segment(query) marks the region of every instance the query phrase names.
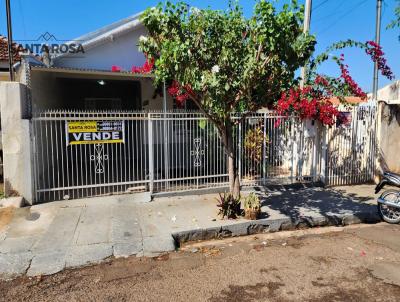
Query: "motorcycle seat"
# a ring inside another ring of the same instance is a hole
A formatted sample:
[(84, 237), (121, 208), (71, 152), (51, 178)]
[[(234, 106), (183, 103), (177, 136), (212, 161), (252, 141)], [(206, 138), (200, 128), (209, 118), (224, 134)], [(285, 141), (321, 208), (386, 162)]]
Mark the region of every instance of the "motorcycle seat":
[(391, 180), (396, 184), (400, 184), (400, 174), (390, 172), (386, 172), (385, 171), (384, 176), (387, 178)]

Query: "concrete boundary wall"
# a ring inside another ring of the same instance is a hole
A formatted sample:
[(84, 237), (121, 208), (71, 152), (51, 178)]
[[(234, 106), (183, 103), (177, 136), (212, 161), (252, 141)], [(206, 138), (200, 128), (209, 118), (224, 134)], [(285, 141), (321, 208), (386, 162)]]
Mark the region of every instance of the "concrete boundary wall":
[(400, 159), (399, 155), (400, 149), (400, 81), (396, 81), (379, 90), (378, 93), (379, 108), (378, 115), (378, 143), (379, 147), (378, 154), (378, 177), (384, 171), (390, 171), (396, 173), (400, 173)]
[(32, 204), (32, 190), (33, 186), (32, 179), (31, 145), (31, 139), (30, 120), (23, 119), (24, 109), (26, 105), (26, 86), (16, 82), (0, 82), (0, 104), (1, 116), (2, 136), (3, 152), (4, 174), (5, 194), (9, 196), (16, 193), (24, 198), (30, 204)]
[(378, 175), (385, 171), (390, 171), (396, 173), (400, 173), (400, 159), (399, 155), (400, 149), (400, 104), (387, 104), (383, 102), (379, 102), (379, 149), (378, 158), (379, 164), (379, 168)]

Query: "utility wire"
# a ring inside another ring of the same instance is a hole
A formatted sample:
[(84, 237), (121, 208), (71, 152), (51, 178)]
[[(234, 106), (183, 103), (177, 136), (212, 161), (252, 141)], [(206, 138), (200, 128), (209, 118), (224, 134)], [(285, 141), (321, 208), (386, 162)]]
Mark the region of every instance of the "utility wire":
[(329, 1), (330, 0), (325, 0), (322, 2), (313, 9), (313, 11), (315, 11)]
[(314, 23), (317, 22), (321, 21), (322, 20), (326, 20), (328, 18), (336, 15), (343, 12), (344, 11), (337, 10), (342, 7), (345, 2), (346, 4), (346, 0), (342, 0), (333, 10), (334, 10), (334, 12), (329, 14), (330, 15), (326, 15), (317, 19), (316, 19)]
[(325, 32), (330, 29), (330, 28), (336, 24), (348, 15), (352, 13), (353, 13), (354, 10), (358, 8), (364, 4), (368, 2), (368, 1), (363, 0), (359, 2), (356, 5), (350, 9), (345, 13), (340, 16), (333, 22), (319, 32), (319, 34), (321, 34)]

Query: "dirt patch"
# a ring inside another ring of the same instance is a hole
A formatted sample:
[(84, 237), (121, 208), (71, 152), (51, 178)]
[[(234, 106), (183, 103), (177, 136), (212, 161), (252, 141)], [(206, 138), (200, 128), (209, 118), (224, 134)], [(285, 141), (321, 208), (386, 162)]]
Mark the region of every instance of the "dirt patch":
[[(266, 283), (258, 283), (254, 285), (239, 286), (235, 285), (230, 285), (228, 289), (221, 292), (219, 296), (212, 297), (207, 301), (214, 302), (227, 302), (236, 301), (249, 302), (253, 301), (262, 300), (266, 297), (272, 299), (276, 297), (276, 291), (281, 287), (285, 285), (277, 282), (270, 282)], [(282, 299), (278, 301), (283, 301)]]
[[(385, 258), (400, 264), (400, 253), (380, 244), (370, 242), (348, 233), (341, 233), (335, 236), (327, 235), (305, 237), (300, 240), (269, 240), (265, 246), (265, 239), (253, 237), (239, 242), (222, 242), (193, 250), (175, 252), (155, 258), (143, 258), (113, 259), (106, 263), (74, 270), (68, 270), (53, 276), (38, 278), (22, 278), (9, 282), (0, 282), (0, 301), (162, 301), (213, 301), (322, 301), (326, 302), (341, 301), (397, 301), (400, 294), (400, 287), (386, 284), (369, 273), (367, 268)], [(291, 247), (290, 243), (302, 243), (296, 248)], [(366, 256), (360, 256), (360, 250), (367, 250)], [(253, 249), (259, 245), (264, 245), (262, 249)]]
[(2, 209), (0, 207), (0, 231), (2, 231), (10, 222), (11, 221), (14, 214), (14, 208), (10, 207), (9, 207)]

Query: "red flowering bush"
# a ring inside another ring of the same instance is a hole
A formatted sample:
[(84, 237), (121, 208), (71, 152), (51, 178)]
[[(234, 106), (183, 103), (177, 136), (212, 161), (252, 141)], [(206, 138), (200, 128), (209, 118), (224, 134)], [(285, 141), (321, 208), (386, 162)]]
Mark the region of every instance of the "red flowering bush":
[(133, 66), (131, 70), (133, 74), (134, 73), (138, 73), (142, 74), (149, 73), (153, 70), (154, 66), (154, 59), (149, 60), (146, 56), (146, 60), (143, 66)]
[[(282, 93), (281, 97), (278, 101), (275, 108), (279, 114), (286, 117), (293, 113), (298, 113), (301, 119), (311, 119), (318, 120), (325, 125), (333, 125), (335, 121), (335, 117), (338, 115), (338, 111), (332, 103), (324, 96), (318, 88), (310, 86), (307, 86), (303, 88), (293, 88), (287, 93)], [(318, 84), (327, 84), (327, 81), (321, 76), (318, 80)]]
[(373, 61), (374, 62), (378, 64), (378, 68), (381, 72), (382, 75), (386, 77), (390, 80), (394, 79), (394, 75), (390, 68), (387, 64), (387, 60), (383, 57), (384, 53), (381, 46), (373, 41), (367, 41), (366, 43), (366, 47), (365, 52), (370, 56)]
[(339, 60), (339, 64), (341, 72), (341, 76), (340, 76), (349, 89), (350, 95), (356, 96), (365, 99), (367, 98), (367, 94), (362, 90), (351, 76), (348, 69), (348, 65), (344, 64), (344, 56), (342, 53)]
[[(146, 60), (143, 66), (133, 66), (131, 70), (133, 74), (134, 73), (138, 73), (143, 74), (150, 73), (153, 71), (154, 65), (154, 59), (149, 60), (146, 55)], [(123, 69), (119, 66), (113, 65), (111, 69), (112, 72), (121, 72)]]
[[(336, 119), (340, 119), (338, 109), (328, 100), (336, 95), (343, 103), (346, 96), (354, 96), (366, 99), (367, 95), (355, 81), (350, 74), (348, 65), (344, 63), (344, 54), (339, 57), (333, 57), (340, 69), (340, 75), (338, 78), (326, 77), (316, 74), (316, 66), (329, 58), (329, 52), (351, 46), (357, 46), (364, 49), (366, 53), (370, 56), (373, 62), (377, 63), (379, 69), (382, 75), (392, 80), (394, 75), (387, 63), (380, 45), (372, 41), (368, 41), (365, 43), (360, 43), (349, 40), (337, 43), (330, 47), (327, 52), (320, 55), (310, 64), (311, 70), (308, 79), (308, 85), (303, 88), (293, 88), (288, 92), (284, 92), (275, 105), (275, 109), (283, 116), (287, 116), (295, 112), (302, 119), (311, 119), (318, 120), (325, 125), (333, 125)], [(279, 121), (276, 126), (281, 122)]]
[(175, 99), (178, 106), (178, 107), (182, 107), (185, 101), (190, 98), (190, 93), (194, 93), (189, 85), (181, 86), (177, 81), (173, 81), (171, 85), (168, 89), (168, 93)]
[(118, 66), (114, 65), (113, 65), (111, 69), (112, 72), (121, 72), (122, 68)]

